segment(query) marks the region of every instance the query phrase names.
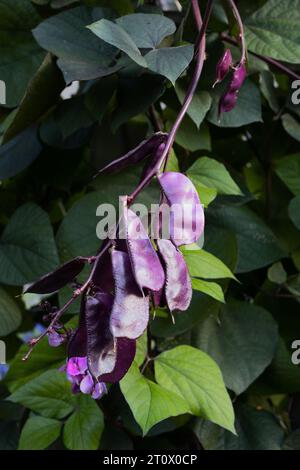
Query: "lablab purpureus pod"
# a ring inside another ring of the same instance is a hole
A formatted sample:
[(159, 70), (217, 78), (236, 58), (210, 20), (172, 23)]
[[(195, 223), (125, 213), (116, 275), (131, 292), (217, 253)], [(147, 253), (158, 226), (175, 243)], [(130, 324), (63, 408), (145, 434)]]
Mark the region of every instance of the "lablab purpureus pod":
[(213, 87), (224, 79), (233, 64), (232, 55), (230, 49), (226, 49), (223, 55), (220, 59), (216, 67), (216, 80), (214, 84), (213, 83)]

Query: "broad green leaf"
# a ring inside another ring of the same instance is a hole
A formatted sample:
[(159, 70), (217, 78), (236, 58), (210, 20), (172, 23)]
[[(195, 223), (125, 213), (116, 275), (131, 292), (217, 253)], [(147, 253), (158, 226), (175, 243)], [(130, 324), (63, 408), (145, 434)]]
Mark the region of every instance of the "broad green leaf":
[(288, 210), (290, 219), (291, 219), (296, 227), (300, 230), (300, 195), (291, 200), (289, 204)]
[(3, 288), (0, 288), (0, 337), (6, 336), (14, 331), (20, 326), (22, 319), (21, 313), (19, 308), (16, 302), (7, 294)]
[(187, 115), (183, 120), (181, 125), (176, 135), (175, 142), (182, 147), (193, 152), (199, 150), (211, 150), (211, 140), (210, 136), (209, 129), (206, 123), (203, 123), (199, 130), (191, 119)]
[[(196, 125), (199, 128), (206, 115), (210, 108), (212, 101), (211, 97), (209, 93), (205, 91), (197, 91), (194, 95), (191, 103), (188, 108), (187, 113), (192, 120)], [(183, 88), (181, 83), (177, 83), (175, 89), (178, 98), (181, 104), (183, 104), (186, 94), (187, 90)]]
[(206, 279), (213, 279), (230, 278), (235, 279), (234, 275), (226, 265), (219, 259), (210, 253), (203, 250), (190, 250), (182, 249), (183, 254), (188, 267), (190, 275), (194, 277), (198, 277)]
[(1, 266), (0, 281), (5, 284), (20, 285), (30, 282), (51, 271), (57, 267), (58, 263), (58, 257), (53, 235), (53, 231), (47, 214), (38, 206), (32, 203), (28, 203), (20, 207), (16, 211), (5, 228), (0, 241), (0, 262)]
[(0, 147), (0, 179), (5, 179), (16, 175), (29, 166), (39, 155), (42, 149), (41, 143), (38, 138), (36, 125), (24, 130), (24, 131), (8, 142)]
[[(47, 54), (43, 62), (35, 74), (31, 79), (25, 94), (14, 118), (12, 122), (6, 131), (2, 142), (7, 142), (24, 130), (34, 124), (58, 101), (61, 91), (64, 89), (65, 85), (64, 81), (53, 57), (49, 54)], [(51, 83), (51, 87), (49, 87), (49, 83)]]
[(203, 420), (199, 420), (195, 423), (194, 430), (205, 450), (280, 450), (284, 436), (284, 431), (275, 415), (267, 411), (261, 410), (257, 410), (245, 404), (238, 403), (234, 408), (236, 417), (235, 424), (237, 432), (236, 436), (229, 432), (221, 429), (212, 423)]
[(193, 289), (204, 293), (219, 301), (220, 302), (225, 303), (224, 294), (222, 289), (221, 286), (216, 283), (194, 278), (193, 280), (192, 278), (192, 285)]
[(33, 411), (38, 413), (47, 418), (51, 418), (62, 419), (72, 412), (74, 408), (74, 400), (71, 392), (71, 388), (70, 384), (67, 380), (65, 374), (57, 370), (50, 370), (28, 382), (16, 390), (13, 394), (8, 397), (8, 400), (17, 403), (21, 404)]
[(147, 354), (147, 331), (139, 338), (138, 339), (136, 343), (136, 352), (135, 361), (139, 367), (140, 366), (143, 364)]
[(292, 115), (285, 113), (281, 118), (283, 126), (287, 133), (292, 137), (299, 142), (300, 142), (300, 124)]
[(284, 61), (299, 64), (300, 49), (298, 32), (300, 25), (300, 4), (299, 0), (268, 0), (264, 6), (244, 20), (247, 45), (250, 51)]
[(188, 406), (180, 395), (174, 392), (174, 390), (168, 390), (146, 378), (140, 372), (136, 363), (133, 363), (125, 377), (121, 380), (120, 384), (121, 390), (137, 422), (140, 426), (144, 436), (156, 424), (164, 420), (169, 417), (187, 413), (190, 411)]
[(201, 203), (206, 208), (217, 196), (217, 191), (215, 188), (211, 188), (190, 177), (198, 193)]
[(68, 418), (64, 427), (63, 440), (66, 447), (70, 450), (97, 450), (99, 447), (100, 441), (104, 428), (104, 419), (103, 414), (96, 401), (89, 396), (81, 394), (76, 397), (76, 405), (75, 412)]
[(128, 33), (121, 27), (117, 24), (113, 22), (106, 19), (101, 19), (101, 20), (91, 24), (88, 27), (95, 35), (107, 43), (119, 49), (124, 52), (134, 61), (139, 65), (143, 67), (147, 67), (147, 63), (141, 54), (137, 46)]
[(5, 378), (5, 382), (11, 392), (13, 392), (20, 387), (33, 379), (42, 373), (54, 368), (54, 369), (58, 369), (65, 361), (66, 356), (64, 347), (54, 348), (50, 347), (47, 340), (45, 339), (36, 346), (33, 354), (31, 355), (29, 360), (25, 362), (22, 359), (28, 351), (28, 345), (22, 345), (11, 362), (9, 370)]
[(176, 81), (189, 65), (193, 57), (194, 51), (193, 46), (189, 45), (182, 45), (184, 46), (162, 48), (153, 50), (146, 54), (145, 58), (147, 65), (149, 69), (169, 79), (172, 83), (174, 85)]
[(249, 79), (247, 79), (240, 90), (236, 106), (232, 111), (226, 113), (222, 113), (219, 119), (218, 113), (219, 101), (226, 85), (226, 82), (215, 88), (212, 93), (213, 101), (211, 109), (208, 114), (207, 119), (212, 123), (220, 127), (240, 127), (255, 122), (262, 122), (261, 105), (261, 98), (259, 90), (255, 84)]
[(180, 346), (162, 353), (155, 360), (155, 378), (160, 385), (182, 397), (189, 406), (191, 413), (211, 421), (235, 433), (234, 426), (234, 414), (232, 404), (224, 384), (221, 372), (213, 359), (203, 352), (190, 346)]
[(213, 188), (217, 189), (219, 194), (236, 195), (240, 195), (242, 194), (240, 189), (232, 178), (230, 174), (224, 165), (216, 160), (206, 157), (201, 157), (188, 169), (187, 173), (189, 177), (194, 183), (198, 182), (207, 186)]
[(145, 49), (152, 49), (157, 47), (165, 37), (172, 35), (176, 29), (175, 23), (170, 19), (162, 15), (154, 14), (137, 13), (135, 14), (127, 15), (117, 19), (116, 23), (124, 29), (132, 39), (138, 48)]
[[(173, 323), (168, 311), (164, 310), (156, 309), (156, 315), (154, 321), (151, 322), (151, 330), (154, 336), (159, 337), (175, 337), (192, 329), (201, 321), (211, 315), (216, 316), (220, 308), (220, 303), (211, 297), (203, 294), (198, 291), (194, 290), (191, 303), (187, 311), (182, 313), (174, 314), (175, 318), (175, 323)], [(158, 316), (161, 312), (165, 316), (163, 317)]]
[(22, 430), (20, 437), (19, 446), (19, 450), (42, 450), (48, 447), (59, 438), (62, 425), (60, 421), (39, 416), (35, 416), (28, 419), (25, 424)]
[(269, 105), (274, 112), (274, 113), (278, 113), (280, 109), (280, 108), (276, 91), (275, 86), (275, 81), (273, 73), (267, 70), (261, 72), (260, 75), (259, 81), (261, 90)]
[(300, 195), (300, 153), (288, 155), (276, 161), (275, 166), (275, 171), (279, 177), (286, 185), (292, 193), (296, 196)]
[(202, 322), (194, 338), (194, 344), (213, 358), (219, 366), (222, 372), (226, 386), (237, 394), (244, 392), (248, 387), (266, 368), (271, 362), (275, 354), (278, 337), (277, 326), (275, 322), (267, 311), (260, 307), (243, 302), (230, 302), (223, 307), (218, 319), (211, 317)]
[(287, 274), (281, 262), (277, 262), (272, 265), (268, 270), (268, 279), (272, 282), (280, 285), (286, 282), (287, 278)]
[(33, 31), (34, 37), (41, 47), (52, 53), (58, 57), (58, 65), (61, 69), (67, 83), (77, 80), (87, 80), (103, 76), (112, 73), (120, 67), (109, 67), (116, 53), (114, 48), (98, 38), (89, 31), (86, 26), (94, 21), (104, 18), (110, 18), (111, 14), (108, 10), (100, 8), (92, 9), (83, 6), (79, 6), (62, 12), (47, 19), (38, 25)]
[(31, 31), (39, 22), (40, 18), (35, 8), (29, 0), (14, 0), (13, 5), (10, 0), (0, 0), (0, 35), (2, 44), (0, 58), (0, 77), (6, 84), (7, 99), (6, 99), (8, 107), (14, 107), (18, 105), (25, 92), (28, 83), (32, 76), (37, 71), (45, 55), (33, 38)]
[(231, 231), (236, 235), (238, 243), (238, 261), (237, 272), (246, 272), (263, 267), (280, 259), (286, 255), (278, 240), (271, 230), (258, 215), (245, 206), (227, 206), (223, 205), (214, 208), (213, 210), (208, 209), (207, 220), (216, 227), (223, 228)]

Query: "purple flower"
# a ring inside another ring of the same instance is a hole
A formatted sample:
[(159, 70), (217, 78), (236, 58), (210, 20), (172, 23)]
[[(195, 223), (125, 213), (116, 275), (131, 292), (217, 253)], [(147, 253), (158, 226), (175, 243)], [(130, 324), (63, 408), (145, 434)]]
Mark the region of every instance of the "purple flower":
[(57, 331), (53, 330), (52, 330), (48, 332), (48, 342), (51, 347), (58, 347), (62, 345), (66, 340), (67, 339), (66, 335), (58, 333)]
[(87, 357), (73, 357), (68, 360), (66, 368), (67, 375), (68, 379), (72, 384), (72, 392), (75, 393), (81, 392), (92, 396), (92, 398), (97, 399), (101, 398), (107, 390), (105, 384), (96, 381), (92, 376), (88, 370)]

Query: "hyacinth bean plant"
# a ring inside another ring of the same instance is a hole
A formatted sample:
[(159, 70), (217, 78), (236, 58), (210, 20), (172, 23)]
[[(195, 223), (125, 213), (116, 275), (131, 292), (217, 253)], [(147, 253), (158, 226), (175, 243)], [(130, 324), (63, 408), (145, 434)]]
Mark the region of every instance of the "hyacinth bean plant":
[(300, 29), (300, 0), (199, 0), (167, 1), (127, 0), (16, 0), (12, 9), (10, 0), (0, 0), (0, 32), (6, 45), (0, 58), (0, 190), (4, 202), (0, 201), (0, 339), (0, 355), (0, 424), (0, 447), (26, 449), (136, 449), (144, 447), (195, 449), (278, 449), (299, 447), (299, 371), (300, 325), (299, 320), (300, 222), (299, 97)]
[[(150, 303), (162, 307), (167, 306), (171, 313), (188, 310), (192, 296), (192, 286), (186, 263), (179, 247), (197, 242), (204, 230), (204, 214), (197, 190), (189, 179), (181, 173), (164, 171), (178, 129), (192, 100), (203, 69), (206, 47), (206, 33), (212, 9), (213, 1), (208, 1), (203, 21), (197, 0), (192, 0), (192, 9), (199, 33), (194, 49), (195, 70), (181, 110), (169, 134), (156, 133), (126, 155), (109, 164), (101, 172), (117, 171), (133, 163), (138, 163), (148, 156), (150, 162), (140, 183), (133, 193), (123, 198), (124, 205), (121, 217), (125, 227), (125, 244), (118, 240), (119, 228), (115, 239), (104, 242), (98, 254), (86, 260), (82, 257), (77, 257), (28, 286), (25, 293), (45, 294), (54, 292), (73, 282), (83, 269), (85, 261), (92, 266), (90, 274), (85, 283), (76, 287), (70, 300), (61, 308), (49, 313), (50, 325), (39, 337), (30, 340), (30, 350), (22, 360), (27, 360), (37, 343), (47, 335), (50, 345), (55, 347), (67, 342), (68, 358), (65, 371), (75, 393), (82, 392), (98, 399), (107, 392), (106, 383), (117, 383), (124, 377), (134, 360), (136, 349), (136, 341), (146, 330), (150, 319), (149, 315)], [(170, 226), (170, 239), (157, 239), (154, 247), (139, 218), (129, 208), (139, 194), (155, 176), (161, 186), (161, 200), (165, 200), (171, 209)], [(217, 82), (221, 81), (232, 71), (228, 88), (220, 99), (219, 113), (231, 111), (236, 103), (239, 91), (246, 77), (246, 53), (243, 29), (239, 13), (234, 2), (229, 1), (240, 26), (241, 58), (237, 64), (233, 63), (230, 51), (226, 50), (216, 67)], [(75, 331), (65, 331), (60, 322), (61, 316), (78, 296), (82, 296), (79, 323)], [(191, 208), (191, 221), (186, 220), (179, 239), (175, 236), (176, 228), (174, 205)]]

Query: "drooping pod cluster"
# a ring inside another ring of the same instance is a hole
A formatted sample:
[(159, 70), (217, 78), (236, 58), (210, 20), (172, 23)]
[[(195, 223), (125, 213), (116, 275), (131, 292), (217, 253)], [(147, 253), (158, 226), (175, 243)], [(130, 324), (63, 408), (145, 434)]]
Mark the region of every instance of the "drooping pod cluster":
[[(156, 175), (162, 191), (156, 220), (155, 236), (149, 236), (149, 229), (130, 207), (130, 197), (122, 197), (122, 211), (115, 238), (100, 255), (88, 260), (80, 257), (72, 260), (29, 286), (26, 292), (48, 293), (56, 291), (66, 284), (75, 280), (87, 261), (93, 264), (90, 281), (83, 290), (78, 328), (74, 331), (61, 331), (61, 325), (53, 325), (48, 330), (49, 344), (57, 346), (68, 340), (68, 358), (65, 371), (75, 393), (80, 392), (88, 394), (98, 400), (106, 391), (106, 383), (119, 382), (128, 370), (134, 359), (136, 351), (136, 341), (145, 331), (149, 323), (151, 302), (156, 306), (166, 306), (171, 311), (185, 311), (189, 306), (192, 296), (191, 282), (186, 264), (179, 247), (196, 242), (204, 231), (204, 212), (197, 192), (190, 180), (183, 174), (175, 172), (164, 172)], [(149, 139), (127, 155), (109, 165), (110, 169), (118, 169), (118, 164), (122, 167), (147, 155), (149, 146)], [(162, 227), (160, 212), (164, 204), (169, 209), (170, 215), (167, 220), (168, 238), (159, 238)], [(154, 162), (163, 145), (164, 134), (159, 133), (150, 145)], [(147, 164), (146, 172), (152, 167)]]
[(213, 87), (224, 80), (228, 73), (232, 70), (232, 74), (229, 82), (224, 93), (222, 95), (219, 102), (219, 116), (225, 112), (230, 112), (235, 106), (237, 102), (239, 92), (246, 78), (247, 74), (246, 68), (244, 60), (241, 60), (238, 64), (234, 64), (230, 49), (226, 49), (225, 53), (223, 55), (220, 59), (217, 65), (216, 70), (216, 80)]

